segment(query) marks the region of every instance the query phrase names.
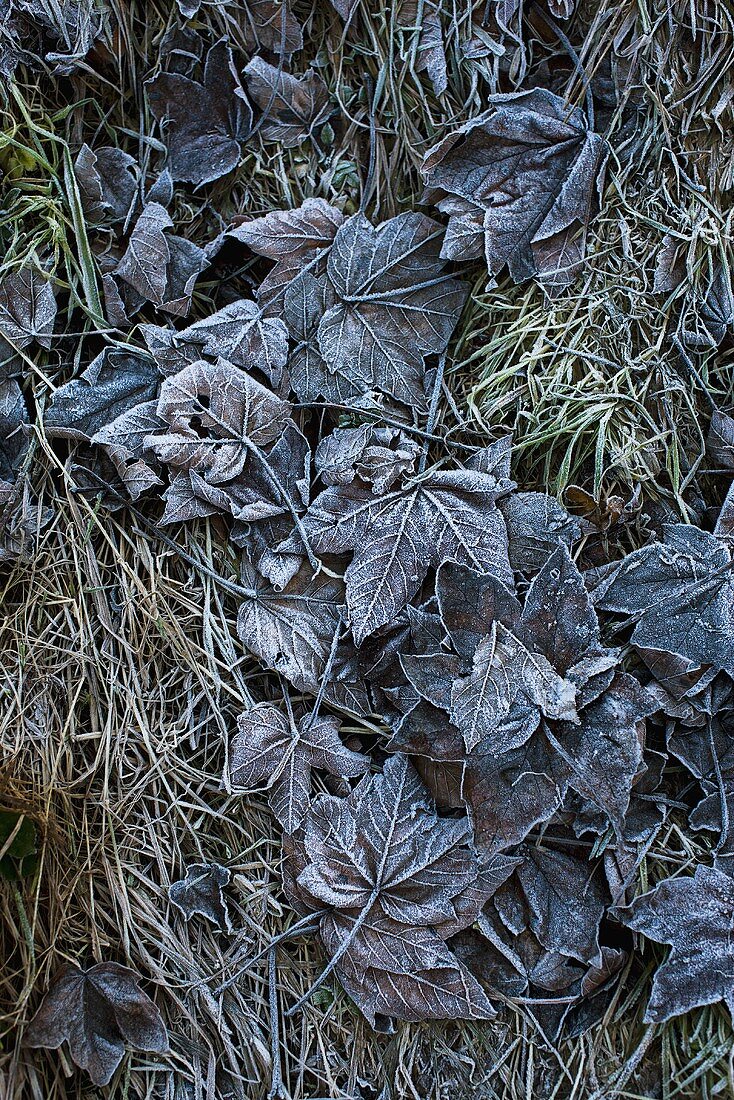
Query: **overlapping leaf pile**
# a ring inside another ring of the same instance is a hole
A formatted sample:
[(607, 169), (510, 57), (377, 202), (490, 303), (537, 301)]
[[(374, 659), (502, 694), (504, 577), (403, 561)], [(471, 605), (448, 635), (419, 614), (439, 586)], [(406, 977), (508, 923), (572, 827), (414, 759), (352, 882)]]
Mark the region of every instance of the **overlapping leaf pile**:
[[(535, 277), (551, 300), (583, 270), (586, 227), (603, 188), (608, 148), (586, 112), (543, 86), (489, 96), (483, 112), (460, 122), (426, 154), (424, 212), (410, 211), (378, 223), (318, 198), (225, 226), (219, 236), (195, 244), (174, 219), (176, 185), (201, 189), (235, 170), (252, 135), (288, 150), (317, 137), (338, 108), (317, 69), (296, 78), (286, 62), (304, 43), (290, 11), (254, 3), (252, 54), (245, 65), (225, 38), (205, 46), (195, 34), (168, 52), (144, 93), (165, 160), (154, 174), (114, 145), (80, 145), (72, 169), (102, 283), (104, 320), (120, 334), (50, 395), (42, 428), (55, 447), (72, 443), (80, 483), (105, 488), (107, 503), (131, 502), (162, 527), (214, 517), (241, 557), (236, 631), (263, 672), (252, 708), (242, 714), (226, 748), (225, 786), (238, 795), (264, 789), (283, 836), (283, 888), (293, 908), (316, 924), (328, 962), (318, 984), (334, 973), (374, 1028), (400, 1020), (491, 1018), (504, 1000), (521, 999), (547, 1036), (585, 1027), (606, 1010), (634, 944), (629, 928), (674, 949), (655, 978), (647, 1018), (655, 1021), (722, 999), (732, 1008), (734, 746), (734, 503), (728, 498), (713, 530), (673, 523), (626, 556), (616, 546), (602, 564), (594, 527), (542, 492), (523, 492), (512, 479), (510, 437), (475, 444), (438, 428), (435, 409), (447, 397), (444, 363), (479, 261), (493, 287), (505, 268), (516, 283)], [(125, 1040), (145, 1050), (165, 1050), (162, 1024), (127, 969), (101, 964), (61, 975), (31, 1027), (30, 1043), (55, 1047), (68, 1038), (74, 1059), (104, 1084), (117, 1066)], [(0, 493), (6, 555), (17, 554), (24, 528), (44, 522), (19, 475), (31, 444), (21, 385), (27, 349), (52, 336), (56, 307), (50, 273), (28, 266), (0, 285), (0, 330), (5, 351), (0, 384)], [(689, 803), (691, 828), (714, 834), (713, 864), (635, 898), (636, 871), (670, 810)], [(216, 863), (199, 862), (170, 888), (170, 900), (188, 919), (202, 914), (225, 935), (233, 930), (223, 891), (230, 873)], [(708, 297), (685, 306), (680, 341), (691, 352), (720, 343), (734, 319), (730, 282), (724, 265), (712, 272)], [(252, 263), (254, 292), (188, 323), (197, 281), (227, 248)], [(439, 93), (447, 78), (435, 6), (429, 3), (422, 33), (432, 35), (421, 62)], [(734, 424), (717, 412), (709, 444), (717, 464), (734, 469)], [(105, 27), (83, 21), (86, 35), (62, 64), (85, 52)], [(675, 281), (675, 245), (669, 241), (659, 288)], [(505, 33), (521, 21), (521, 5), (502, 5)], [(199, 6), (178, 3), (188, 18)]]

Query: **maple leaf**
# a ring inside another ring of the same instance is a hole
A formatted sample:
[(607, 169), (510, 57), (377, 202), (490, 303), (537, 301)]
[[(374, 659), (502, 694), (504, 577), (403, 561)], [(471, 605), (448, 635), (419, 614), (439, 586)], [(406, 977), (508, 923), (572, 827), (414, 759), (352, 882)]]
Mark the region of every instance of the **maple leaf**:
[(467, 751), (462, 733), (433, 702), (421, 701), (397, 723), (389, 747), (461, 769), (460, 795), (472, 819), (477, 850), (484, 859), (523, 841), (534, 826), (549, 819), (564, 803), (569, 787), (588, 800), (612, 823), (618, 836), (622, 836), (633, 783), (642, 766), (642, 721), (656, 706), (631, 676), (618, 675), (602, 696), (579, 713), (579, 723), (542, 721), (521, 745), (498, 753), (493, 735), (486, 738)]
[(540, 723), (541, 713), (549, 718), (578, 720), (575, 707), (575, 687), (556, 673), (545, 657), (531, 652), (500, 623), (495, 623), (490, 635), (482, 639), (475, 650), (471, 674), (456, 679), (452, 686), (450, 705), (451, 720), (461, 730), (468, 751), (485, 738), (491, 738), (498, 752), (505, 752), (524, 743)]
[(728, 332), (734, 328), (734, 296), (728, 264), (717, 261), (709, 263), (707, 286), (701, 295), (696, 296), (689, 290), (684, 306), (680, 324), (681, 338), (685, 346), (693, 350), (703, 351), (718, 347)]
[(315, 576), (309, 564), (304, 562), (298, 572), (281, 591), (265, 582), (248, 563), (243, 569), (243, 584), (252, 593), (240, 605), (237, 622), (237, 632), (244, 644), (266, 667), (279, 672), (299, 690), (317, 692), (336, 631), (340, 628), (344, 599), (344, 588), (340, 581), (324, 573)]
[(331, 113), (328, 88), (316, 71), (310, 70), (301, 77), (295, 77), (269, 64), (259, 57), (254, 57), (245, 68), (244, 74), (248, 92), (252, 100), (264, 113), (258, 129), (264, 140), (278, 142), (285, 148), (296, 147), (312, 134), (316, 128), (324, 123)]
[(202, 355), (220, 357), (246, 370), (256, 367), (266, 375), (274, 387), (280, 386), (288, 356), (288, 332), (282, 320), (266, 317), (254, 302), (241, 298), (175, 335), (174, 342), (178, 348), (182, 345), (198, 346)]
[[(303, 521), (311, 546), (317, 553), (338, 554), (352, 551), (353, 557), (345, 573), (347, 605), (352, 632), (357, 645), (378, 628), (392, 621), (418, 590), (429, 569), (437, 567), (442, 561), (453, 559), (494, 573), (511, 583), (504, 522), (496, 506), (497, 483), (491, 476), (470, 470), (440, 471), (376, 499), (371, 487), (358, 482), (327, 488), (315, 499)], [(295, 549), (294, 536), (279, 546), (282, 551)]]
[[(520, 747), (501, 754), (495, 751), (491, 740), (481, 741), (468, 753), (462, 735), (441, 710), (422, 700), (399, 721), (390, 741), (390, 748), (432, 760), (460, 777), (459, 794), (471, 818), (477, 851), (482, 859), (487, 859), (523, 841), (534, 826), (549, 819), (561, 805), (569, 785), (569, 767), (555, 751), (546, 737), (544, 724)], [(443, 770), (438, 776), (443, 786), (446, 774)]]
[(231, 52), (223, 39), (212, 46), (207, 55), (202, 83), (177, 73), (162, 73), (145, 84), (152, 114), (163, 127), (168, 154), (167, 166), (173, 179), (192, 183), (199, 186), (209, 183), (229, 173), (237, 166), (240, 156), (240, 144), (251, 131), (252, 112), (235, 75)]
[(270, 806), (283, 829), (289, 833), (294, 833), (302, 821), (309, 807), (311, 796), (311, 769), (317, 768), (341, 778), (358, 776), (369, 770), (369, 758), (345, 748), (339, 737), (340, 722), (332, 716), (313, 717), (308, 712), (296, 723), (273, 704), (260, 702), (238, 717), (238, 730), (230, 744), (229, 753), (228, 782), (232, 790), (238, 793), (264, 787), (268, 789)]
[(102, 962), (84, 971), (73, 965), (66, 965), (54, 978), (39, 1009), (26, 1029), (23, 1042), (28, 1046), (56, 1049), (66, 1040), (73, 1060), (78, 1067), (85, 1069), (96, 1086), (107, 1085), (122, 1059), (126, 1044), (134, 1049), (162, 1053), (168, 1051), (168, 1040), (165, 1026), (158, 1010), (148, 996), (139, 989), (139, 976), (128, 968), (115, 963)]
[(339, 228), (344, 223), (344, 215), (322, 199), (308, 197), (300, 207), (290, 210), (273, 211), (264, 217), (247, 221), (229, 231), (229, 236), (245, 244), (256, 254), (277, 261), (258, 289), (258, 300), (266, 312), (279, 312), (284, 292), (296, 276), (307, 270), (312, 272), (327, 253)]
[(521, 572), (535, 572), (541, 569), (555, 549), (562, 545), (568, 548), (580, 537), (581, 531), (578, 520), (572, 516), (550, 495), (538, 492), (515, 492), (503, 499), (500, 505), (508, 530), (510, 561), (514, 570)]
[(308, 907), (329, 910), (320, 917), (320, 933), (331, 959), (327, 972), (335, 969), (345, 988), (373, 1026), (379, 1014), (410, 1020), (446, 1018), (492, 1018), (494, 1010), (479, 986), (446, 946), (445, 939), (473, 922), (489, 896), (512, 871), (515, 860), (501, 858), (482, 871), (468, 843), (472, 834), (465, 821), (438, 818), (424, 785), (405, 757), (399, 754), (387, 760), (381, 775), (364, 778), (346, 799), (320, 795), (312, 805), (304, 824), (304, 836), (295, 887)]
[(305, 503), (301, 494), (307, 494), (310, 451), (304, 438), (290, 418), (291, 407), (241, 370), (221, 359), (215, 364), (199, 361), (163, 381), (156, 414), (169, 430), (145, 438), (145, 444), (160, 460), (187, 474), (194, 496), (244, 521), (291, 512)]
[(606, 147), (602, 137), (590, 131), (583, 111), (543, 88), (528, 91), (490, 96), (490, 109), (441, 140), (425, 157), (422, 168), (427, 187), (424, 201), (434, 202), (451, 217), (441, 255), (453, 259), (478, 257), (483, 246), (490, 276), (493, 281), (506, 263), (516, 283), (536, 275), (551, 292), (571, 283), (582, 263), (585, 232), (591, 211), (595, 188), (601, 188)]
[(715, 671), (725, 671), (734, 677), (734, 587), (731, 544), (694, 526), (675, 524), (664, 527), (664, 540), (634, 551), (621, 562), (590, 575), (591, 594), (597, 608), (631, 616), (637, 621), (630, 641), (646, 655), (646, 650), (670, 654), (679, 659), (685, 672), (708, 667)]
[(337, 230), (327, 261), (327, 274), (337, 302), (322, 316), (318, 329), (318, 346), (330, 371), (350, 375), (364, 392), (374, 388), (418, 409), (426, 409), (423, 381), (425, 356), (444, 352), (467, 297), (468, 286), (445, 272), (445, 261), (440, 257), (444, 228), (422, 214), (406, 213), (375, 227), (360, 213), (351, 217)]
[(332, 287), (325, 275), (317, 277), (305, 270), (288, 288), (283, 295), (283, 317), (295, 346), (291, 353), (288, 365), (291, 388), (300, 400), (311, 401), (321, 398), (339, 404), (354, 405), (361, 395), (360, 387), (347, 369), (331, 370), (323, 357), (318, 341), (318, 331), (321, 318), (336, 300)]
[(663, 1022), (697, 1007), (723, 1001), (734, 1016), (734, 943), (731, 935), (734, 924), (734, 880), (716, 868), (698, 866), (693, 877), (670, 878), (660, 883), (652, 891), (637, 898), (630, 906), (616, 911), (621, 920), (629, 927), (656, 942), (669, 944), (672, 948), (667, 961), (656, 970), (645, 1018), (649, 1022)]
[(565, 955), (586, 963), (602, 963), (598, 939), (600, 923), (610, 899), (606, 884), (593, 874), (594, 869), (592, 865), (569, 854), (542, 847), (529, 847), (523, 863), (519, 865), (515, 873), (529, 909), (529, 927), (546, 950)]
[(158, 305), (162, 304), (167, 283), (166, 270), (171, 256), (164, 231), (173, 227), (173, 221), (162, 206), (157, 201), (146, 205), (135, 225), (126, 252), (116, 269), (116, 273), (133, 287), (145, 298)]
[(171, 884), (168, 889), (169, 900), (184, 916), (187, 921), (197, 914), (203, 916), (214, 924), (222, 931), (232, 932), (232, 926), (223, 889), (230, 881), (231, 875), (228, 869), (216, 863), (195, 863), (187, 866), (185, 877)]

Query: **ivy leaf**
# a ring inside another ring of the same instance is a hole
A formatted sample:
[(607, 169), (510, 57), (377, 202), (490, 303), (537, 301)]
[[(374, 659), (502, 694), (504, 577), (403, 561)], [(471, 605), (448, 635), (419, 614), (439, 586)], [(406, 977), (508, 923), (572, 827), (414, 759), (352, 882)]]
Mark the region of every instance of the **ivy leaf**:
[(340, 722), (331, 716), (313, 718), (309, 712), (296, 724), (275, 705), (260, 702), (238, 717), (238, 731), (230, 742), (228, 782), (232, 790), (238, 792), (264, 787), (268, 788), (270, 806), (283, 829), (289, 833), (294, 833), (302, 821), (309, 807), (311, 796), (311, 769), (317, 768), (337, 777), (356, 777), (369, 770), (370, 758), (345, 748), (339, 737)]
[(641, 651), (651, 650), (673, 655), (687, 672), (706, 667), (734, 676), (734, 622), (731, 611), (734, 601), (734, 582), (732, 572), (732, 549), (729, 543), (694, 526), (679, 524), (664, 527), (664, 540), (634, 551), (620, 563), (602, 569), (601, 574), (591, 575), (591, 594), (596, 607), (634, 617), (636, 623), (631, 640)]
[(629, 907), (616, 911), (627, 926), (656, 942), (670, 944), (672, 949), (666, 962), (656, 970), (645, 1018), (647, 1022), (663, 1022), (698, 1007), (724, 1001), (734, 1016), (734, 945), (731, 934), (734, 923), (734, 880), (714, 867), (698, 866), (693, 877), (681, 877), (664, 880), (650, 892), (636, 899)]
[(466, 822), (439, 818), (420, 778), (404, 756), (399, 754), (386, 761), (382, 775), (364, 778), (346, 800), (324, 795), (315, 801), (306, 819), (301, 863), (294, 885), (308, 908), (329, 910), (320, 920), (321, 936), (342, 983), (373, 1026), (380, 1014), (411, 1020), (453, 1018), (492, 1018), (494, 1010), (479, 986), (448, 949), (444, 939), (472, 923), (489, 896), (510, 873), (516, 861), (501, 859), (482, 871), (468, 843), (471, 834)]
[(195, 915), (200, 915), (215, 924), (220, 931), (232, 932), (232, 927), (227, 904), (223, 889), (230, 881), (231, 875), (228, 869), (216, 863), (196, 863), (187, 866), (185, 877), (171, 884), (168, 889), (169, 900), (184, 916), (187, 921)]
[[(391, 622), (416, 593), (429, 569), (447, 560), (455, 560), (495, 574), (511, 583), (504, 522), (496, 506), (496, 482), (487, 475), (468, 470), (440, 471), (377, 499), (369, 486), (358, 483), (328, 488), (315, 499), (303, 522), (313, 549), (318, 553), (337, 554), (352, 552), (353, 558), (345, 573), (347, 604), (353, 636), (357, 645), (381, 626)], [(281, 544), (280, 550), (294, 549), (295, 538)]]
[(95, 1086), (107, 1085), (122, 1060), (126, 1044), (134, 1049), (162, 1053), (168, 1051), (168, 1040), (165, 1026), (157, 1008), (147, 995), (140, 990), (138, 974), (126, 967), (109, 962), (99, 963), (84, 971), (73, 965), (67, 965), (56, 975), (39, 1008), (25, 1032), (24, 1041), (27, 1046), (57, 1049), (66, 1039), (73, 1062), (87, 1071)]
[(240, 146), (251, 130), (252, 112), (236, 77), (231, 52), (223, 39), (211, 47), (206, 58), (202, 83), (177, 73), (162, 73), (145, 84), (152, 113), (163, 128), (168, 152), (167, 166), (174, 180), (188, 182), (201, 186), (228, 174), (237, 166), (240, 158)]
[(149, 355), (130, 349), (108, 347), (93, 360), (80, 377), (65, 384), (55, 391), (45, 416), (45, 429), (52, 436), (87, 441), (118, 416), (157, 396), (162, 377), (155, 362)]
[(244, 74), (248, 92), (252, 100), (265, 114), (258, 128), (263, 140), (279, 142), (283, 148), (293, 148), (299, 145), (327, 120), (331, 112), (328, 88), (316, 71), (310, 70), (301, 77), (295, 77), (267, 63), (259, 57), (254, 57), (245, 68)]
[(584, 239), (596, 189), (601, 188), (606, 150), (603, 139), (589, 129), (585, 113), (544, 88), (489, 97), (490, 109), (444, 138), (426, 154), (422, 168), (427, 187), (424, 201), (434, 202), (451, 216), (442, 255), (457, 260), (480, 255), (482, 243), (491, 280), (495, 280), (506, 263), (515, 282), (522, 282), (536, 274), (551, 293), (572, 282), (583, 261)]
[(469, 290), (467, 285), (445, 273), (445, 263), (441, 258), (442, 227), (422, 214), (410, 213), (393, 218), (375, 229), (361, 213), (353, 216), (338, 229), (327, 262), (327, 272), (338, 301), (323, 315), (318, 328), (318, 345), (330, 371), (350, 375), (364, 392), (374, 388), (392, 396), (403, 403), (424, 410), (426, 406), (423, 379), (425, 356), (443, 353), (458, 320)]
[(294, 278), (307, 268), (311, 269), (327, 254), (344, 219), (343, 213), (321, 199), (308, 198), (297, 209), (274, 211), (261, 218), (245, 222), (230, 231), (229, 235), (247, 246), (257, 254), (277, 262), (258, 288), (258, 300), (265, 311), (279, 311), (283, 294)]

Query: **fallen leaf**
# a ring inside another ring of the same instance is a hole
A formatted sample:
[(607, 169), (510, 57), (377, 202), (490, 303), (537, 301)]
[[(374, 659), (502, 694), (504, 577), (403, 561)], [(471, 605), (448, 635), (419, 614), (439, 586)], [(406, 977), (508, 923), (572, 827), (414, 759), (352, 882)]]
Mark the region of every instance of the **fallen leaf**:
[(338, 229), (327, 259), (327, 273), (337, 301), (323, 316), (318, 327), (318, 345), (329, 370), (350, 376), (364, 393), (374, 388), (420, 410), (427, 409), (423, 381), (425, 356), (444, 352), (466, 300), (468, 286), (445, 271), (445, 262), (441, 257), (442, 227), (422, 214), (410, 213), (393, 218), (376, 228), (361, 214), (354, 215)]
[(157, 305), (162, 305), (167, 285), (166, 270), (171, 257), (165, 230), (173, 228), (173, 220), (159, 203), (153, 202), (146, 205), (136, 222), (125, 254), (116, 269), (116, 274), (135, 289), (141, 296)]
[(25, 266), (11, 271), (0, 280), (0, 379), (14, 368), (17, 354), (35, 341), (44, 348), (50, 348), (56, 313), (56, 303), (51, 282), (34, 266)]
[[(376, 629), (392, 621), (415, 594), (430, 568), (453, 559), (512, 582), (507, 556), (504, 522), (496, 506), (496, 484), (489, 476), (470, 470), (441, 471), (377, 499), (369, 486), (358, 483), (328, 488), (316, 498), (303, 521), (315, 553), (340, 554), (350, 552), (354, 555), (345, 573), (347, 604), (352, 632), (358, 645)], [(294, 549), (294, 536), (279, 549)]]
[(147, 490), (163, 483), (148, 462), (154, 457), (146, 442), (147, 437), (165, 426), (163, 421), (156, 415), (157, 401), (153, 400), (128, 409), (98, 431), (92, 437), (92, 443), (103, 447), (115, 466), (131, 497), (135, 501)]
[(591, 215), (595, 192), (601, 188), (606, 150), (603, 138), (589, 130), (585, 113), (544, 88), (527, 91), (490, 96), (490, 109), (444, 138), (426, 154), (422, 167), (427, 189), (424, 198), (449, 214), (449, 224), (441, 256), (459, 260), (480, 255), (482, 244), (491, 280), (495, 280), (506, 263), (516, 283), (536, 275), (551, 293), (572, 282), (583, 261), (585, 232)]
[(252, 592), (240, 605), (237, 621), (237, 633), (245, 645), (265, 666), (282, 674), (297, 690), (318, 692), (335, 633), (340, 628), (344, 597), (343, 584), (324, 573), (315, 578), (309, 563), (305, 563), (285, 588), (278, 590), (263, 580), (254, 568), (248, 565), (243, 570), (243, 585)]
[(94, 222), (108, 222), (112, 224), (126, 221), (138, 196), (138, 170), (134, 158), (117, 147), (103, 146), (93, 150), (85, 143), (77, 155), (74, 165), (74, 171), (81, 190), (82, 203), (86, 216)]
[(643, 547), (612, 566), (604, 568), (599, 575), (591, 575), (591, 595), (597, 608), (631, 616), (637, 621), (630, 641), (644, 653), (648, 650), (670, 654), (679, 659), (686, 671), (709, 667), (716, 671), (725, 671), (734, 677), (734, 582), (732, 578), (732, 549), (729, 543), (692, 525), (675, 524), (664, 527), (664, 541)]
[(145, 84), (152, 113), (163, 128), (168, 154), (167, 166), (173, 179), (203, 186), (231, 172), (239, 162), (242, 143), (251, 131), (252, 112), (236, 77), (231, 52), (223, 39), (211, 47), (206, 58), (202, 83), (176, 73), (162, 73)]
[(339, 228), (344, 222), (343, 213), (322, 199), (308, 198), (297, 209), (273, 211), (263, 217), (242, 223), (228, 232), (230, 236), (246, 245), (257, 254), (277, 262), (258, 288), (258, 299), (264, 310), (278, 310), (284, 293), (295, 277), (306, 269), (311, 270), (328, 251)]
[(694, 877), (680, 877), (663, 880), (650, 892), (636, 899), (631, 906), (616, 911), (627, 926), (656, 942), (670, 944), (672, 949), (666, 962), (656, 969), (645, 1018), (646, 1022), (661, 1023), (695, 1008), (724, 1001), (734, 1016), (734, 949), (731, 932), (734, 921), (734, 880), (720, 871), (706, 866), (697, 866)]
[(24, 429), (29, 425), (29, 413), (20, 386), (14, 379), (0, 380), (0, 479), (6, 482), (13, 482), (19, 467), (28, 450), (28, 435)]
[(310, 713), (304, 714), (296, 724), (282, 710), (270, 703), (258, 703), (238, 717), (238, 730), (230, 743), (229, 754), (228, 783), (235, 793), (264, 787), (268, 789), (270, 806), (283, 829), (294, 834), (307, 812), (311, 799), (311, 770), (317, 768), (341, 778), (360, 776), (370, 768), (369, 758), (346, 748), (339, 737), (340, 722), (332, 716), (312, 717)]
[(465, 822), (438, 818), (427, 792), (414, 769), (400, 753), (387, 761), (381, 775), (364, 778), (346, 800), (322, 795), (313, 803), (305, 822), (302, 864), (294, 884), (307, 907), (328, 910), (320, 919), (321, 937), (345, 987), (372, 1025), (379, 1014), (410, 1020), (452, 1018), (492, 1018), (494, 1010), (479, 986), (448, 949), (444, 939), (473, 923), (487, 898), (511, 872), (515, 860), (501, 859), (482, 871), (469, 845), (470, 830)]
[(200, 915), (215, 924), (220, 931), (232, 932), (232, 927), (227, 904), (223, 889), (230, 881), (231, 875), (228, 869), (216, 863), (195, 863), (187, 866), (185, 877), (171, 884), (168, 889), (168, 895), (171, 902), (184, 916), (187, 921), (195, 915)]
[(283, 377), (284, 368), (288, 359), (288, 333), (284, 323), (280, 319), (266, 317), (254, 302), (242, 299), (228, 305), (177, 334), (174, 341), (178, 345), (185, 344), (197, 346), (202, 354), (222, 358), (246, 370), (259, 369), (270, 381), (274, 387), (279, 387)]
[(168, 1052), (168, 1040), (165, 1026), (157, 1007), (139, 987), (139, 976), (127, 967), (108, 962), (99, 963), (84, 971), (71, 964), (65, 965), (53, 980), (39, 1009), (26, 1029), (24, 1040), (25, 1046), (57, 1049), (66, 1039), (73, 1062), (87, 1071), (94, 1085), (99, 1087), (108, 1083), (122, 1060), (126, 1044), (133, 1049), (162, 1053)]
[(357, 428), (337, 429), (321, 439), (314, 456), (315, 467), (325, 485), (349, 484), (357, 478), (372, 485), (374, 494), (380, 495), (390, 490), (396, 482), (415, 473), (416, 464), (421, 452), (421, 447), (403, 432), (394, 428), (376, 428), (369, 425), (363, 425)]
[(265, 141), (279, 142), (283, 148), (294, 148), (311, 136), (314, 130), (325, 122), (331, 113), (330, 100), (328, 88), (316, 71), (310, 70), (301, 77), (295, 77), (269, 64), (259, 57), (254, 57), (245, 68), (244, 74), (248, 92), (252, 100), (264, 113), (257, 129)]
[(258, 48), (280, 55), (286, 58), (303, 48), (303, 35), (301, 27), (292, 13), (290, 0), (247, 0), (242, 5), (244, 16), (242, 23), (247, 50), (252, 53), (257, 52)]
[(157, 396), (161, 380), (160, 372), (152, 357), (140, 352), (119, 347), (108, 347), (94, 359), (78, 379), (74, 379), (56, 390), (46, 411), (44, 422), (47, 433), (51, 436), (87, 441), (121, 414)]

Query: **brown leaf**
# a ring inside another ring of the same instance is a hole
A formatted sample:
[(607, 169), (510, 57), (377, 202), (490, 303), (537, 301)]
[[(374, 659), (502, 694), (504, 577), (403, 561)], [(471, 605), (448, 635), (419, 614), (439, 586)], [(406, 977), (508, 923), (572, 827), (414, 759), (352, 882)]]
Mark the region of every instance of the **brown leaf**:
[(214, 924), (222, 931), (232, 932), (232, 927), (226, 900), (223, 893), (223, 887), (229, 883), (231, 875), (228, 869), (216, 863), (195, 863), (187, 866), (185, 877), (171, 884), (168, 889), (169, 898), (173, 905), (181, 911), (188, 922), (195, 914), (203, 916)]
[(376, 1016), (387, 1015), (410, 1020), (442, 1018), (491, 1018), (495, 1012), (478, 985), (447, 948), (444, 939), (472, 923), (489, 896), (510, 873), (515, 861), (499, 859), (483, 872), (467, 843), (471, 834), (466, 822), (438, 818), (425, 788), (407, 759), (399, 754), (387, 760), (381, 775), (363, 779), (346, 800), (324, 795), (317, 799), (306, 818), (301, 868), (295, 884), (306, 904), (317, 910), (327, 906), (329, 910), (321, 919), (322, 939), (348, 992), (374, 1026)]
[[(312, 546), (317, 553), (339, 554), (350, 552), (354, 555), (345, 573), (348, 609), (353, 636), (358, 645), (379, 627), (391, 622), (414, 596), (429, 569), (447, 560), (459, 561), (512, 582), (507, 560), (504, 522), (496, 506), (497, 487), (493, 477), (471, 470), (438, 471), (430, 476), (377, 499), (370, 487), (358, 482), (326, 489), (312, 504), (303, 522)], [(295, 539), (281, 545), (282, 550), (295, 549)]]
[(294, 834), (307, 812), (311, 797), (311, 769), (317, 768), (341, 778), (358, 776), (369, 770), (369, 758), (345, 748), (339, 737), (340, 722), (332, 716), (313, 717), (307, 713), (295, 724), (282, 710), (270, 703), (259, 703), (238, 717), (238, 729), (229, 746), (228, 784), (237, 793), (264, 787), (268, 789), (270, 806), (283, 829)]
[(317, 693), (336, 630), (340, 629), (344, 598), (343, 583), (323, 573), (315, 577), (309, 563), (305, 563), (285, 588), (278, 590), (264, 581), (253, 567), (247, 565), (243, 571), (243, 583), (252, 593), (240, 605), (237, 621), (237, 632), (244, 644), (265, 666), (280, 673), (299, 690)]
[(230, 231), (229, 235), (245, 244), (257, 254), (277, 262), (258, 288), (258, 300), (265, 311), (278, 310), (285, 290), (299, 273), (315, 264), (331, 247), (337, 231), (344, 221), (342, 213), (322, 199), (308, 197), (301, 206), (293, 210), (274, 211), (261, 218), (245, 222)]
[(56, 975), (39, 1008), (25, 1032), (24, 1041), (27, 1046), (57, 1049), (66, 1039), (73, 1061), (81, 1068), (86, 1069), (95, 1086), (107, 1085), (121, 1061), (127, 1044), (133, 1049), (163, 1053), (168, 1050), (168, 1040), (165, 1026), (158, 1010), (148, 996), (139, 989), (139, 977), (133, 970), (115, 963), (98, 963), (85, 972), (73, 965), (67, 965)]
[(312, 134), (315, 128), (323, 124), (331, 112), (329, 92), (323, 80), (313, 69), (300, 77), (295, 77), (255, 56), (245, 68), (244, 73), (248, 91), (252, 100), (264, 113), (257, 130), (266, 141), (278, 141), (285, 149), (298, 146)]
[(647, 1022), (663, 1022), (698, 1007), (723, 1001), (734, 1015), (734, 950), (731, 933), (734, 922), (734, 879), (714, 868), (699, 865), (693, 877), (681, 877), (664, 880), (652, 891), (636, 899), (629, 908), (617, 910), (626, 925), (656, 942), (671, 944), (672, 950), (666, 962), (656, 970), (645, 1018)]
[(199, 186), (209, 183), (232, 171), (239, 164), (240, 144), (251, 130), (252, 113), (236, 77), (230, 49), (223, 39), (211, 47), (206, 59), (202, 83), (177, 73), (162, 73), (146, 84), (147, 95), (152, 113), (163, 127), (168, 153), (167, 166), (173, 179), (190, 182)]
[(451, 217), (442, 255), (452, 259), (463, 259), (483, 242), (490, 278), (494, 280), (506, 263), (516, 283), (536, 275), (551, 292), (571, 283), (583, 261), (584, 238), (596, 191), (601, 185), (605, 154), (604, 139), (589, 130), (585, 114), (546, 89), (535, 89), (490, 97), (490, 109), (445, 138), (426, 154), (422, 169), (427, 185), (425, 201), (434, 202)]

